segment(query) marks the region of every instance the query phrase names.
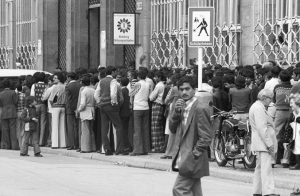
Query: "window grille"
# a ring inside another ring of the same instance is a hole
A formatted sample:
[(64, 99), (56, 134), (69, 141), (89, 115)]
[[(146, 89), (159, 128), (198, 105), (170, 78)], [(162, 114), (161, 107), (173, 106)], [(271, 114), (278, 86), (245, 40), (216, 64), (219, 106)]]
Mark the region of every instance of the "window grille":
[(19, 69), (35, 69), (37, 62), (37, 38), (38, 40), (37, 33), (37, 0), (16, 0), (16, 43), (16, 61)]
[(91, 9), (92, 8), (96, 8), (101, 6), (101, 0), (89, 0), (89, 8)]
[(11, 41), (11, 32), (10, 34), (11, 27), (9, 23), (10, 16), (11, 10), (11, 3), (7, 2), (7, 0), (0, 0), (0, 69), (2, 69), (9, 68), (10, 58), (10, 57), (12, 54), (12, 49), (11, 51), (12, 46)]
[[(136, 52), (135, 45), (125, 45), (124, 48), (124, 54), (125, 66), (129, 66), (132, 62), (136, 62), (135, 61)], [(136, 0), (125, 0), (125, 13), (135, 13), (136, 7)]]
[(185, 67), (185, 54), (187, 38), (186, 36), (187, 34), (186, 30), (187, 30), (186, 18), (187, 10), (186, 0), (151, 0), (151, 33), (152, 31), (151, 40), (151, 67), (156, 67), (156, 68), (164, 66), (173, 67)]
[(186, 59), (188, 50), (187, 49), (187, 22), (188, 7), (215, 7), (215, 23), (216, 25), (214, 31), (214, 46), (204, 48), (203, 57), (206, 64), (220, 64), (228, 67), (237, 66), (239, 63), (241, 29), (240, 24), (240, 0), (173, 0), (151, 0), (151, 28), (152, 32), (151, 41), (151, 63), (152, 67), (162, 67), (166, 66), (171, 67), (187, 67), (187, 61)]
[(67, 44), (67, 25), (66, 27), (67, 19), (67, 13), (66, 15), (67, 9), (67, 4), (66, 0), (60, 0), (59, 3), (59, 43), (58, 54), (59, 68), (63, 69), (61, 70), (66, 70), (67, 65), (67, 61), (66, 57), (67, 53), (66, 54)]
[(255, 1), (255, 5), (258, 9), (253, 13), (254, 17), (255, 26), (254, 31), (254, 61), (260, 63), (271, 60), (276, 62), (280, 65), (292, 65), (300, 61), (299, 51), (300, 43), (299, 39), (300, 37), (299, 21), (300, 9), (300, 2), (297, 0), (261, 0), (259, 1)]

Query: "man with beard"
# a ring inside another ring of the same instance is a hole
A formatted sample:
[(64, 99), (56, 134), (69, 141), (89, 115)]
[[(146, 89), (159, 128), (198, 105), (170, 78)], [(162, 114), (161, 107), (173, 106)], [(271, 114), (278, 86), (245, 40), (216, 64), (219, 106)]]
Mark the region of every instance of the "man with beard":
[(209, 175), (209, 167), (207, 150), (210, 145), (212, 136), (211, 134), (212, 126), (210, 119), (210, 108), (208, 105), (201, 103), (195, 96), (195, 83), (192, 77), (186, 76), (178, 81), (179, 94), (179, 98), (173, 101), (174, 106), (171, 110), (170, 121), (170, 131), (176, 134), (177, 148), (175, 156), (172, 163), (172, 169), (179, 172), (173, 188), (173, 195), (176, 196), (190, 195), (197, 196), (202, 196), (201, 177)]

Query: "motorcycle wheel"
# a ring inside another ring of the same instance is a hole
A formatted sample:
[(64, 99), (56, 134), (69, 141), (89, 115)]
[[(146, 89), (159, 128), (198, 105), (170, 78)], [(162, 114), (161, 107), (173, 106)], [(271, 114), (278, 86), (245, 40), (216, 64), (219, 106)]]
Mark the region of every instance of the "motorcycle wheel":
[(246, 155), (243, 159), (245, 164), (245, 167), (248, 168), (255, 168), (256, 166), (256, 156), (252, 153), (251, 148), (251, 138), (248, 136), (246, 136), (244, 142), (245, 149)]
[(215, 143), (214, 152), (216, 161), (219, 166), (225, 166), (227, 163), (227, 159), (225, 153), (225, 143), (223, 137), (220, 137), (216, 136), (215, 139)]

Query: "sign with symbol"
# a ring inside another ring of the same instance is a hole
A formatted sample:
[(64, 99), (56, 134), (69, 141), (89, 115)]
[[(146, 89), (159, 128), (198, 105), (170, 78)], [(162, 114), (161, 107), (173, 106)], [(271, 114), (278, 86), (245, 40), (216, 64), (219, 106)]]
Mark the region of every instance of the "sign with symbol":
[(113, 44), (116, 45), (134, 45), (135, 43), (135, 14), (121, 13), (114, 13), (113, 22), (114, 26), (113, 27), (114, 36), (113, 37)]
[(188, 43), (189, 47), (202, 47), (213, 46), (214, 38), (214, 8), (212, 7), (194, 8), (190, 7), (188, 13)]

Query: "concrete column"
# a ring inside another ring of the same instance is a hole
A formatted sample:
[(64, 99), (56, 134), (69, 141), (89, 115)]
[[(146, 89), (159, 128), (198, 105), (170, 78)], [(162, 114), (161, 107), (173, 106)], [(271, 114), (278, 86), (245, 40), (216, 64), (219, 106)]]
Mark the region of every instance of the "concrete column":
[(66, 71), (71, 71), (72, 67), (72, 47), (72, 0), (66, 0)]
[(58, 0), (44, 0), (43, 7), (44, 11), (43, 12), (43, 31), (44, 31), (42, 40), (43, 56), (43, 70), (51, 72), (57, 67), (58, 67), (58, 37), (59, 33), (58, 28), (59, 24), (58, 23), (59, 10), (58, 5)]
[(88, 63), (89, 56), (88, 47), (88, 36), (89, 38), (88, 30), (89, 26), (88, 22), (88, 0), (81, 0), (79, 1), (75, 0), (71, 0), (72, 4), (71, 13), (71, 47), (71, 64), (70, 71), (74, 71), (77, 68), (82, 67), (87, 69), (89, 68)]
[(149, 0), (137, 0), (137, 2), (142, 3), (143, 7), (141, 11), (139, 11), (136, 18), (137, 20), (137, 38), (136, 55), (136, 68), (138, 69), (139, 66), (145, 67), (149, 67), (150, 62), (150, 58), (151, 28), (151, 1)]
[(113, 45), (113, 13), (116, 12), (124, 12), (124, 0), (103, 0), (101, 5), (100, 12), (100, 35), (101, 33), (100, 40), (101, 43), (100, 48), (100, 65), (105, 66), (110, 65), (114, 66), (123, 65), (124, 63), (124, 47), (122, 46)]
[(253, 10), (254, 12), (253, 6), (255, 3), (255, 1), (240, 0), (241, 6), (241, 10), (243, 10), (240, 14), (241, 19), (242, 17), (241, 23), (242, 29), (241, 38), (241, 42), (242, 44), (240, 50), (240, 58), (239, 63), (243, 65), (252, 64), (254, 63), (253, 52), (254, 37), (253, 34), (254, 25), (253, 20), (256, 24), (257, 21), (254, 20), (253, 15)]
[(105, 0), (103, 0), (101, 4), (99, 17), (100, 23), (100, 55), (99, 53), (100, 59), (100, 65), (102, 66), (106, 66), (106, 49), (107, 45), (106, 40), (106, 21), (107, 17), (106, 14), (107, 1)]

